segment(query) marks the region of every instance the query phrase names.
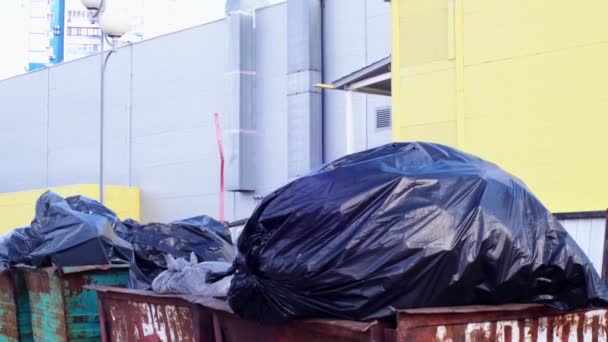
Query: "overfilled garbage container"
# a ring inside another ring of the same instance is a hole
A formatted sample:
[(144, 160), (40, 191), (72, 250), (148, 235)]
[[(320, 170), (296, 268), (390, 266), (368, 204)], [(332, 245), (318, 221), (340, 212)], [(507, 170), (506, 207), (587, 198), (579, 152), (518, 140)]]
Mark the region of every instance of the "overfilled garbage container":
[(128, 265), (101, 265), (99, 266), (87, 266), (35, 268), (26, 268), (22, 269), (27, 285), (30, 300), (31, 318), (34, 341), (99, 341), (101, 337), (97, 299), (97, 293), (84, 287), (88, 285), (96, 285), (125, 287), (128, 283)]
[(12, 342), (17, 341), (33, 341), (30, 313), (29, 298), (23, 274), (17, 270), (9, 270), (5, 269), (0, 272), (0, 341)]

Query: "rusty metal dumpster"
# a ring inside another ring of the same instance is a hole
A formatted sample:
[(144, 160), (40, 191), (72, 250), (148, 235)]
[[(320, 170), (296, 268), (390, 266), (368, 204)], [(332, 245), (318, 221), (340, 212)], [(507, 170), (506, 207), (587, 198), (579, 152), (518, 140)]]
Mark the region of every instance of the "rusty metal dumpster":
[(539, 305), (504, 305), (502, 306), (479, 306), (423, 309), (403, 310), (398, 312), (398, 341), (431, 341), (444, 342), (467, 341), (501, 341), (505, 342), (516, 341), (607, 341), (607, 328), (608, 310), (604, 309), (569, 312), (558, 311)]
[(29, 297), (22, 272), (16, 271), (4, 270), (0, 272), (0, 341), (5, 341), (9, 342), (18, 341), (33, 341), (29, 303)]
[(188, 296), (172, 295), (161, 295), (146, 291), (108, 287), (90, 286), (89, 288), (97, 291), (99, 300), (99, 311), (102, 341), (161, 341), (171, 342), (182, 341), (203, 341), (208, 342), (215, 341), (212, 320), (212, 310), (193, 302)]
[(33, 269), (25, 268), (23, 270), (29, 294), (33, 335), (35, 341), (98, 341), (101, 337), (97, 304), (97, 295), (96, 291), (85, 288), (85, 286), (95, 284), (111, 286), (126, 286), (128, 282), (128, 265), (102, 265), (100, 266), (81, 266), (73, 267)]
[(262, 342), (273, 341), (307, 342), (312, 341), (331, 341), (354, 342), (359, 341), (390, 342), (394, 341), (394, 330), (387, 324), (376, 321), (370, 322), (359, 322), (342, 320), (322, 319), (314, 319), (293, 321), (287, 324), (275, 325), (270, 325), (240, 318), (229, 311), (214, 311), (214, 318), (215, 331), (219, 341), (233, 342), (240, 341)]
[(225, 301), (213, 298), (189, 295), (161, 295), (146, 291), (100, 287), (91, 287), (98, 291), (99, 304), (103, 341), (233, 341), (296, 341), (365, 341), (390, 342), (394, 340), (394, 329), (385, 324), (377, 322), (363, 323), (358, 322), (322, 319), (297, 321), (282, 325), (269, 325), (239, 318), (230, 309)]

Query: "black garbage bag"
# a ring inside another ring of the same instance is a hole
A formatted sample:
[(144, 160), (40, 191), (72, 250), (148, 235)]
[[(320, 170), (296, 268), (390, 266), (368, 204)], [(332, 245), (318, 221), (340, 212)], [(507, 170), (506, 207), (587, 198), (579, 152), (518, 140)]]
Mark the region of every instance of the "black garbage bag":
[(5, 234), (1, 236), (0, 237), (0, 273), (9, 268), (10, 266), (10, 262), (8, 256), (8, 241), (10, 237), (10, 232), (9, 234)]
[(131, 244), (117, 236), (114, 231), (116, 225), (121, 223), (117, 217), (107, 209), (97, 212), (89, 207), (103, 208), (100, 203), (94, 204), (93, 200), (80, 196), (65, 199), (53, 192), (45, 192), (38, 200), (36, 204), (36, 214), (30, 228), (23, 228), (13, 233), (9, 241), (9, 255), (12, 263), (23, 263), (38, 267), (54, 266), (58, 267), (90, 265), (119, 264), (130, 263), (133, 253)]
[(427, 143), (401, 143), (387, 145), (341, 158), (281, 188), (265, 198), (248, 221), (238, 241), (239, 255), (233, 265), (234, 276), (229, 293), (229, 304), (237, 314), (250, 319), (277, 321), (309, 317), (333, 317), (352, 320), (372, 320), (392, 317), (396, 309), (464, 305), (516, 303), (542, 303), (564, 310), (607, 305), (608, 292), (588, 259), (570, 236), (524, 184), (495, 165), (445, 146)]
[(206, 215), (202, 215), (173, 222), (171, 224), (186, 225), (186, 226), (199, 227), (208, 230), (212, 232), (227, 242), (231, 245), (233, 244), (230, 232), (226, 225)]
[(109, 219), (112, 223), (113, 227), (122, 224), (117, 214), (97, 201), (93, 199), (80, 195), (75, 195), (77, 196), (72, 196), (65, 199), (71, 209), (83, 213), (89, 214), (100, 215), (105, 217)]
[(189, 258), (192, 251), (200, 261), (217, 261), (232, 262), (236, 253), (235, 248), (231, 242), (228, 228), (221, 223), (207, 216), (199, 216), (188, 219), (169, 223), (157, 223), (141, 224), (132, 220), (124, 220), (122, 226), (117, 228), (117, 234), (132, 243), (135, 254), (135, 262), (131, 265), (129, 287), (137, 289), (151, 289), (152, 282), (159, 274), (167, 269), (165, 255), (171, 255), (176, 258)]
[(7, 260), (10, 265), (25, 264), (29, 264), (29, 254), (42, 244), (43, 239), (33, 233), (32, 229), (29, 226), (16, 229), (6, 235), (5, 244), (7, 255)]

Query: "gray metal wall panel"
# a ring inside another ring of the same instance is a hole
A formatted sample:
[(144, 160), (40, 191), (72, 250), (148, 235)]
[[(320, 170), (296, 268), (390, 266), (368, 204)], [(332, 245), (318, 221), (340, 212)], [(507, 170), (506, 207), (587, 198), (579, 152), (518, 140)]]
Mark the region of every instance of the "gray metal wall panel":
[(210, 125), (215, 111), (222, 111), (224, 107), (223, 80), (223, 63), (225, 55), (225, 38), (223, 20), (203, 26), (143, 42), (134, 46), (133, 57), (133, 138)]
[[(366, 22), (367, 65), (390, 55), (391, 20), (390, 15), (390, 3), (382, 1), (370, 0), (366, 0)], [(391, 97), (385, 96), (368, 95), (366, 104), (367, 110), (367, 129), (366, 144), (368, 148), (379, 146), (392, 141), (392, 129), (376, 129), (376, 108), (391, 106)]]
[[(218, 199), (217, 194), (213, 195), (206, 195), (182, 197), (160, 198), (142, 197), (141, 202), (142, 208), (146, 208), (145, 217), (145, 222), (167, 222), (175, 219), (191, 217), (205, 213), (216, 217), (218, 210)], [(231, 199), (227, 198), (227, 209), (230, 208)]]
[[(213, 112), (222, 113), (224, 107), (223, 68), (225, 53), (225, 41), (224, 22), (216, 22), (211, 24), (144, 42), (133, 47), (132, 148), (132, 184), (141, 188), (142, 210), (142, 221), (179, 219), (179, 217), (204, 213), (217, 215), (219, 164), (213, 118)], [(210, 198), (216, 198), (215, 204), (207, 209), (200, 203), (211, 203)], [(187, 200), (205, 197), (206, 201)]]
[(604, 246), (604, 239), (606, 223), (605, 219), (600, 218), (598, 219), (578, 219), (562, 220), (561, 223), (569, 234), (576, 242), (589, 258), (595, 268), (599, 272), (601, 272)]
[(365, 15), (365, 0), (333, 0), (324, 2), (324, 13), (323, 17), (324, 37), (324, 75), (327, 80), (331, 81), (348, 74), (366, 65), (366, 34), (364, 21)]
[(0, 192), (9, 192), (41, 187), (45, 186), (46, 150), (46, 126), (48, 70), (43, 70), (0, 82), (0, 157), (2, 161), (2, 167), (0, 167)]
[(390, 13), (390, 3), (376, 0), (366, 0), (366, 19), (365, 23), (366, 31), (367, 57), (367, 64), (369, 64), (384, 58), (390, 55), (391, 20)]
[(99, 171), (99, 87), (100, 83), (99, 58), (95, 56), (73, 62), (62, 64), (50, 69), (49, 132), (49, 149), (48, 180), (49, 186), (58, 186), (70, 184), (91, 183), (97, 183)]
[(1, 181), (0, 191), (5, 192), (12, 192), (30, 188), (43, 187), (45, 183), (45, 156), (44, 143), (45, 125), (30, 125), (26, 127), (7, 129), (2, 129), (0, 136), (0, 155), (2, 159), (2, 167), (0, 167), (0, 177)]
[[(324, 82), (331, 82), (353, 72), (390, 54), (390, 8), (388, 4), (378, 0), (333, 0), (325, 2), (324, 23)], [(324, 161), (328, 162), (344, 155), (346, 151), (345, 122), (345, 93), (338, 91), (324, 91)], [(372, 122), (374, 107), (379, 103), (390, 103), (390, 97), (368, 96), (354, 93), (353, 98), (353, 115), (355, 119), (355, 147), (359, 150), (387, 143), (391, 141), (390, 133), (378, 132), (368, 124)]]
[(109, 58), (106, 70), (106, 74), (104, 122), (104, 180), (105, 184), (129, 186), (130, 182), (130, 174), (129, 170), (130, 164), (130, 109), (131, 83), (130, 79), (131, 71), (131, 57), (132, 47), (120, 49)]
[[(323, 17), (324, 37), (323, 55), (324, 59), (324, 82), (331, 82), (356, 70), (365, 66), (365, 27), (363, 19), (365, 15), (365, 0), (334, 0), (324, 2), (324, 13)], [(324, 91), (324, 116), (323, 120), (324, 144), (324, 161), (327, 162), (335, 159), (345, 154), (346, 150), (345, 95), (342, 91)], [(364, 95), (354, 94), (353, 99), (354, 116), (361, 117), (365, 115), (365, 104)], [(360, 146), (363, 136), (355, 134), (355, 146)]]
[[(286, 88), (287, 82), (287, 4), (283, 4), (258, 11), (256, 21), (256, 86), (257, 144), (256, 148), (258, 152), (255, 165), (257, 185), (256, 194), (263, 195), (286, 183), (287, 177), (287, 96)], [(256, 204), (251, 197), (247, 201), (239, 196), (244, 203), (244, 208), (237, 213), (237, 218), (243, 218), (246, 212)]]

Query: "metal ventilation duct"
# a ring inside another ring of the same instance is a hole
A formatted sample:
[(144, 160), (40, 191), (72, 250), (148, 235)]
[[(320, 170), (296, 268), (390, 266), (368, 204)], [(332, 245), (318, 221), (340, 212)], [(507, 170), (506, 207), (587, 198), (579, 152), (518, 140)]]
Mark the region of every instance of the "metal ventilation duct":
[(227, 0), (226, 5), (226, 19), (228, 34), (227, 46), (228, 50), (226, 65), (227, 104), (226, 113), (223, 120), (226, 152), (226, 191), (255, 191), (255, 147), (256, 125), (255, 120), (256, 72), (255, 49), (255, 0)]
[(288, 103), (288, 178), (294, 178), (305, 174), (322, 163), (322, 94), (320, 89), (313, 86), (322, 81), (322, 4), (321, 0), (288, 0), (288, 85), (287, 89)]

